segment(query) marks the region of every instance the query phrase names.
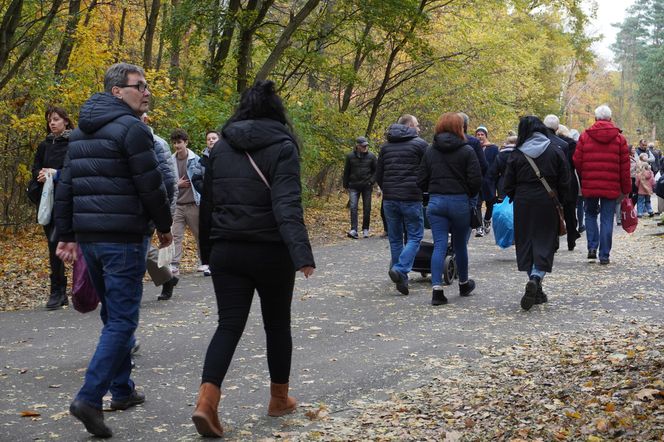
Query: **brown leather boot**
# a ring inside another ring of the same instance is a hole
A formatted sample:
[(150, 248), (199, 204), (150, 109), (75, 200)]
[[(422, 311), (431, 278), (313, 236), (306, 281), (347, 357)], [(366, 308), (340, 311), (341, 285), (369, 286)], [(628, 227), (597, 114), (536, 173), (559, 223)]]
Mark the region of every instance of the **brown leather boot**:
[(221, 389), (214, 384), (207, 382), (200, 385), (199, 396), (197, 401), (196, 408), (192, 416), (192, 419), (199, 434), (208, 437), (223, 437), (223, 428), (219, 420), (218, 413), (218, 409), (221, 393)]
[(289, 384), (281, 384), (271, 383), (271, 397), (268, 408), (268, 415), (274, 417), (282, 416), (290, 413), (295, 410), (297, 403), (294, 397), (288, 396)]

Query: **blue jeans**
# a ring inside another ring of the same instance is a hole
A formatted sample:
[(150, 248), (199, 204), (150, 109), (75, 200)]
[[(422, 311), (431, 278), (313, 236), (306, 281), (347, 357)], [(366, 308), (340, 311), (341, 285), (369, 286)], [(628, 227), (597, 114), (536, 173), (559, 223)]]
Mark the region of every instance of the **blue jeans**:
[[(617, 203), (617, 199), (611, 199), (594, 197), (592, 198), (585, 198), (585, 212), (586, 230), (588, 249), (599, 250), (599, 259), (608, 259), (612, 245), (612, 236), (615, 212)], [(599, 227), (597, 221), (598, 215), (600, 216)]]
[(84, 243), (80, 244), (90, 277), (100, 298), (101, 304), (100, 314), (103, 326), (97, 347), (86, 371), (84, 383), (76, 398), (83, 401), (96, 408), (101, 409), (103, 396), (110, 390), (114, 400), (123, 400), (128, 398), (134, 389), (134, 382), (130, 379), (131, 369), (130, 351), (135, 341), (134, 334), (138, 324), (143, 285), (142, 279), (146, 269), (146, 258), (149, 241), (147, 236), (142, 243)]
[(651, 195), (638, 195), (637, 204), (637, 214), (639, 217), (648, 214), (652, 214), (653, 210), (651, 206)]
[(468, 196), (463, 194), (457, 195), (451, 195), (431, 194), (427, 209), (427, 213), (431, 226), (434, 243), (434, 248), (431, 260), (431, 271), (432, 285), (442, 285), (443, 266), (448, 242), (448, 234), (452, 233), (452, 240), (460, 282), (466, 282), (468, 278), (468, 255), (467, 244), (465, 240), (470, 229), (470, 204)]
[[(388, 237), (390, 245), (391, 255), (391, 268), (399, 272), (406, 277), (411, 270), (423, 236), (423, 220), (422, 203), (419, 201), (405, 201), (385, 200), (383, 201), (388, 228)], [(407, 241), (405, 246), (403, 242), (404, 226), (407, 234)]]
[(352, 230), (358, 231), (358, 208), (360, 195), (362, 196), (363, 208), (362, 230), (368, 230), (370, 225), (372, 187), (368, 186), (361, 190), (355, 189), (349, 189), (351, 231)]
[(583, 197), (582, 196), (578, 196), (577, 198), (576, 207), (577, 212), (578, 228), (581, 229), (585, 228), (584, 217), (584, 209), (585, 201)]

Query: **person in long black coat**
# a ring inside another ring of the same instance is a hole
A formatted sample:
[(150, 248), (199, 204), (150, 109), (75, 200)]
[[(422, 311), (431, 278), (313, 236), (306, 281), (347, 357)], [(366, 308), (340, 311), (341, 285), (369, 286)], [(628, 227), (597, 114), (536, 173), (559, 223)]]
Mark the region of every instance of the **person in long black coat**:
[(554, 146), (547, 136), (547, 129), (539, 118), (532, 116), (522, 117), (519, 124), (517, 144), (508, 161), (505, 177), (504, 190), (514, 203), (514, 219), (515, 241), (518, 269), (527, 273), (529, 277), (521, 303), (522, 308), (528, 310), (534, 305), (546, 302), (547, 298), (542, 289), (542, 281), (546, 273), (552, 272), (554, 255), (559, 246), (559, 220), (553, 199), (549, 196), (543, 184), (538, 178), (526, 155), (531, 157), (550, 186), (557, 195), (558, 201), (564, 201), (569, 190), (570, 175), (566, 159), (562, 151)]

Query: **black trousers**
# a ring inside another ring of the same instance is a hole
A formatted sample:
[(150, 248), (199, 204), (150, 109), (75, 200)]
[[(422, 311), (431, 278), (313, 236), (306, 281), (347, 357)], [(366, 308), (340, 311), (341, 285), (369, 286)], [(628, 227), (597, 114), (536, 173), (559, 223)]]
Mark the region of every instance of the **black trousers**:
[(266, 337), (268, 365), (271, 381), (278, 384), (288, 383), (290, 373), (292, 349), (292, 340), (290, 324), (290, 313), (295, 275), (295, 269), (286, 246), (282, 243), (250, 242), (232, 242), (222, 241), (213, 243), (210, 259), (210, 267), (218, 308), (218, 325), (207, 351), (203, 371), (202, 382), (210, 382), (219, 386), (223, 382), (237, 345), (243, 333), (252, 303), (254, 291), (258, 292)]
[(59, 291), (66, 292), (67, 280), (65, 274), (65, 264), (56, 256), (57, 242), (58, 244), (57, 237), (55, 230), (55, 225), (52, 221), (49, 225), (43, 226), (45, 235), (48, 243), (50, 272), (49, 274), (50, 284), (50, 293), (54, 293)]
[(581, 236), (577, 229), (578, 225), (576, 214), (576, 200), (571, 202), (563, 202), (563, 209), (565, 224), (567, 231), (567, 239), (568, 247), (574, 247), (577, 239)]

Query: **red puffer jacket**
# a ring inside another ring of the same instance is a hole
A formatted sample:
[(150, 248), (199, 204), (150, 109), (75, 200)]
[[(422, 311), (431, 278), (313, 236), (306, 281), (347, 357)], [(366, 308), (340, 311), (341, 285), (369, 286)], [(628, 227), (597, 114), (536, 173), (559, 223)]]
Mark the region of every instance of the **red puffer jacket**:
[(621, 194), (629, 194), (631, 189), (629, 149), (621, 130), (613, 125), (610, 121), (599, 120), (584, 132), (579, 139), (573, 158), (574, 165), (581, 180), (581, 192), (584, 197), (601, 197), (611, 199), (617, 199)]

